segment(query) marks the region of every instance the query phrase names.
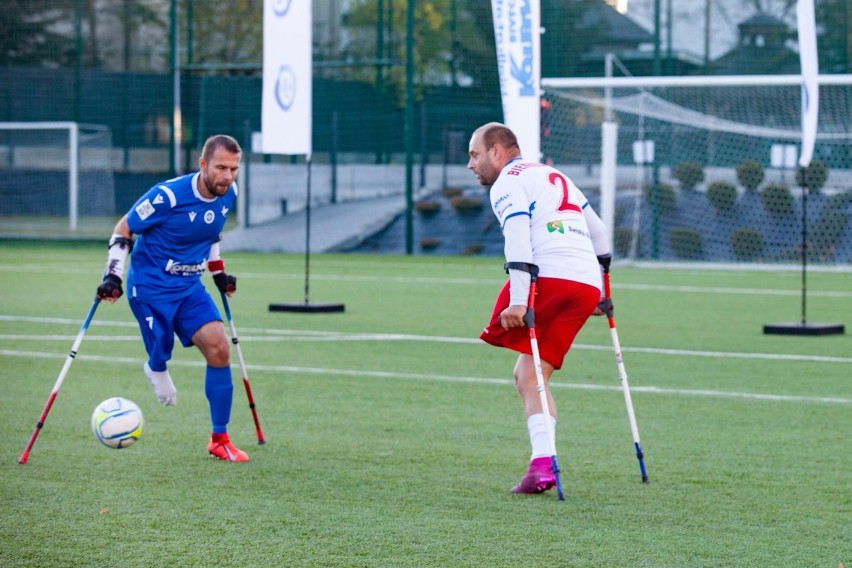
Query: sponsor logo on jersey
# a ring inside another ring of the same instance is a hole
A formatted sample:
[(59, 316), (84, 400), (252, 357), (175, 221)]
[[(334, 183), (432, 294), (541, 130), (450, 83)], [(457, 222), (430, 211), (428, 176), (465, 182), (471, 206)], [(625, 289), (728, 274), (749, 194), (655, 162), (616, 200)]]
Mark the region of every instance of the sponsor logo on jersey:
[(204, 262), (196, 264), (183, 264), (170, 259), (167, 263), (164, 271), (169, 274), (173, 275), (190, 276), (203, 273), (205, 269), (205, 264)]
[(153, 203), (154, 205), (162, 204), (164, 201), (163, 195), (159, 194), (154, 198)]
[(204, 215), (204, 219), (205, 223), (210, 224), (214, 222), (215, 218), (215, 214), (213, 211), (207, 210)]
[(547, 230), (549, 233), (558, 232), (564, 234), (565, 231), (564, 226), (561, 220), (553, 221), (547, 223)]
[(225, 217), (226, 217), (229, 210), (227, 207), (223, 206), (221, 212), (222, 216)]
[(194, 222), (194, 220), (198, 212), (193, 211), (189, 212), (189, 213), (190, 222)]
[(578, 228), (573, 227), (569, 225), (568, 228), (569, 232), (582, 236), (588, 239), (591, 239), (590, 234), (583, 230)]
[(506, 211), (512, 207), (513, 203), (511, 202), (506, 202), (510, 197), (510, 193), (505, 193), (492, 202), (492, 207), (498, 219), (502, 219), (502, 218)]
[(135, 211), (141, 220), (145, 220), (156, 211), (150, 200), (146, 199), (135, 208)]

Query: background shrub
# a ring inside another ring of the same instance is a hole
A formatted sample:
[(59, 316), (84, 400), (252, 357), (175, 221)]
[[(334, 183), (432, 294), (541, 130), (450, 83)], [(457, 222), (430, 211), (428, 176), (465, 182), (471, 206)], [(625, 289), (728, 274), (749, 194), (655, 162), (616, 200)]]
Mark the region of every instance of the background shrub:
[[(621, 227), (616, 230), (614, 234), (614, 250), (618, 256), (624, 258), (629, 257), (631, 248), (633, 241), (637, 234), (635, 230), (628, 228)], [(637, 251), (638, 249), (638, 242), (637, 244)]]
[(670, 243), (672, 250), (676, 257), (687, 259), (700, 259), (703, 255), (703, 240), (701, 235), (697, 230), (687, 227), (676, 227), (671, 230), (669, 234)]
[[(827, 205), (823, 210), (822, 214), (809, 232), (812, 245), (813, 256), (818, 260), (826, 262), (831, 261), (835, 254), (842, 238), (850, 223), (850, 214), (839, 208), (834, 208)], [(852, 197), (851, 191), (847, 196)]]
[(729, 182), (721, 181), (717, 181), (710, 184), (707, 190), (707, 197), (712, 206), (718, 211), (727, 211), (731, 210), (735, 207), (737, 199), (737, 191), (735, 186)]
[(737, 178), (741, 186), (747, 191), (756, 191), (765, 178), (765, 167), (760, 163), (753, 160), (745, 160), (737, 165), (736, 170)]
[(465, 256), (469, 256), (476, 255), (480, 254), (485, 248), (484, 244), (478, 243), (468, 243), (464, 248), (461, 254)]
[(425, 237), (420, 240), (420, 245), (423, 250), (433, 250), (438, 247), (442, 244), (442, 240), (437, 238)]
[(422, 215), (426, 217), (432, 216), (436, 214), (440, 211), (441, 207), (441, 202), (434, 200), (423, 200), (415, 203), (415, 210)]
[(673, 173), (675, 178), (678, 180), (682, 188), (689, 190), (694, 189), (696, 185), (704, 181), (705, 177), (703, 166), (699, 163), (694, 161), (687, 161), (677, 165)]
[(780, 215), (792, 212), (794, 204), (794, 198), (790, 189), (786, 184), (780, 183), (770, 183), (765, 186), (760, 194), (761, 200), (765, 209), (771, 214), (776, 215)]
[(761, 233), (756, 229), (748, 227), (736, 230), (731, 237), (731, 249), (737, 259), (747, 260), (757, 258), (762, 255), (764, 243), (764, 239)]
[(456, 211), (463, 215), (477, 215), (483, 208), (483, 200), (478, 198), (474, 198), (457, 195), (451, 199), (451, 204)]
[[(660, 182), (658, 185), (659, 207), (659, 212), (662, 214), (670, 213), (674, 211), (676, 207), (676, 193), (674, 187), (669, 184)], [(649, 205), (652, 205), (652, 185), (650, 185), (645, 187), (644, 194), (645, 199)]]
[(806, 168), (808, 173), (809, 193), (819, 193), (827, 181), (828, 177), (828, 167), (823, 161), (813, 160), (807, 168), (797, 167), (795, 174), (795, 179), (797, 186), (802, 187), (804, 184), (804, 176)]

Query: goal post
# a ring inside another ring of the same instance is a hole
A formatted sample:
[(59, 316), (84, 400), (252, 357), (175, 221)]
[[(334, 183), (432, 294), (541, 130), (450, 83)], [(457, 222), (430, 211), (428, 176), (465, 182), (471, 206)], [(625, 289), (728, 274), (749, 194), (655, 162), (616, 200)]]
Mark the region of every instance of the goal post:
[[(541, 148), (546, 159), (571, 172), (581, 170), (589, 193), (608, 225), (618, 256), (631, 259), (784, 262), (795, 259), (802, 244), (789, 236), (801, 233), (803, 198), (795, 164), (777, 163), (778, 153), (801, 147), (801, 75), (746, 76), (729, 76), (568, 78), (542, 78), (543, 96), (551, 109)], [(852, 75), (820, 75), (820, 112), (814, 161), (826, 170), (828, 180), (808, 191), (821, 194), (807, 201), (809, 219), (820, 231), (808, 245), (823, 249), (815, 256), (829, 263), (852, 261), (852, 104)], [(742, 163), (760, 170), (758, 183), (742, 182)], [(641, 154), (650, 150), (650, 160)]]
[(0, 122), (0, 170), (2, 177), (0, 184), (0, 217), (5, 218), (6, 224), (33, 227), (42, 232), (50, 232), (55, 226), (56, 216), (67, 217), (68, 231), (75, 233), (81, 229), (81, 217), (115, 216), (115, 204), (111, 133), (108, 127), (67, 121), (50, 122)]

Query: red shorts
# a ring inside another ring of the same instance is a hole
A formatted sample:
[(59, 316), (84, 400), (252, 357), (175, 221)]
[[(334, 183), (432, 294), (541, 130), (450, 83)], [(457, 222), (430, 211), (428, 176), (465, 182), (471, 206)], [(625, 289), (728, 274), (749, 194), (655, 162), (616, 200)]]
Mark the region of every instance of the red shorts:
[[(541, 359), (559, 369), (576, 336), (599, 302), (601, 293), (597, 288), (583, 283), (561, 279), (540, 277), (536, 283), (535, 312), (535, 328)], [(518, 327), (507, 330), (502, 327), (499, 317), (502, 311), (509, 306), (509, 282), (507, 281), (497, 297), (489, 325), (483, 331), (479, 338), (492, 345), (507, 348), (521, 353), (532, 354), (528, 327)]]

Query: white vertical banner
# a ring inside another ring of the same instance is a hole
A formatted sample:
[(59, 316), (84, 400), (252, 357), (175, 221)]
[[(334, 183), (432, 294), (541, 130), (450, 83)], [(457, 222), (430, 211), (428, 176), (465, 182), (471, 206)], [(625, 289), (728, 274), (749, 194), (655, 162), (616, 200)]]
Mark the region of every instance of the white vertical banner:
[(264, 0), (263, 35), (263, 73), (261, 127), (262, 149), (253, 148), (266, 154), (310, 155), (312, 151), (312, 2), (308, 0)]
[(802, 146), (798, 164), (803, 167), (808, 167), (812, 158), (817, 129), (819, 105), (819, 78), (815, 24), (814, 4), (813, 0), (798, 0), (796, 8), (797, 18), (798, 38), (802, 78)]
[(523, 157), (529, 161), (541, 161), (540, 142), (540, 114), (540, 40), (541, 16), (539, 0), (492, 0), (492, 9), (504, 122), (517, 136)]

